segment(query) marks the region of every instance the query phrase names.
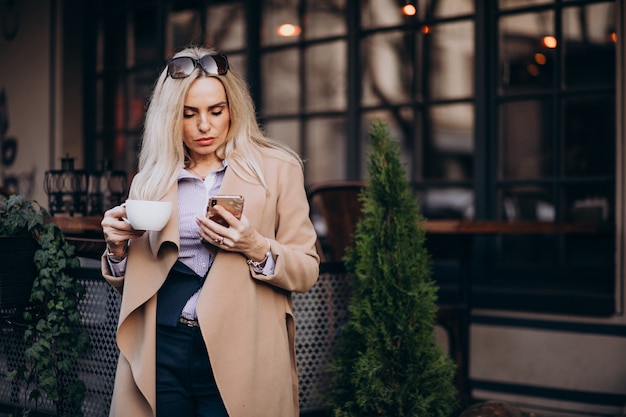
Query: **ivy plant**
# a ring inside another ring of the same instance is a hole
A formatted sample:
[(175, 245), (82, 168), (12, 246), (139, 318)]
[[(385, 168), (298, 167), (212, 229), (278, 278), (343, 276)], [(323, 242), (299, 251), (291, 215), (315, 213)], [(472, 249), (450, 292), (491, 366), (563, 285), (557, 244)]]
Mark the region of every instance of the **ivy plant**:
[(40, 246), (33, 257), (38, 273), (30, 295), (30, 307), (24, 311), (25, 332), (24, 337), (26, 345), (23, 364), (9, 374), (9, 379), (24, 385), (24, 414), (27, 415), (32, 407), (37, 407), (45, 397), (55, 405), (57, 417), (82, 416), (81, 408), (85, 395), (85, 385), (77, 376), (73, 365), (78, 358), (90, 350), (90, 337), (81, 324), (81, 315), (77, 305), (84, 292), (84, 286), (69, 272), (80, 265), (74, 251), (74, 247), (66, 241), (60, 227), (51, 222), (48, 212), (34, 201), (27, 200), (21, 195), (12, 195), (0, 203), (0, 236), (11, 236), (30, 233)]

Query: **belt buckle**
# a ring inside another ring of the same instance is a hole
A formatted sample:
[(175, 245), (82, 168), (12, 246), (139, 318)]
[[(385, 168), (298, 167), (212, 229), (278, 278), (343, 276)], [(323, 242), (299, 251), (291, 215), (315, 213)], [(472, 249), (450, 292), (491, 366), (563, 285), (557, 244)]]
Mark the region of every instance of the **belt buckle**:
[(197, 320), (195, 319), (189, 319), (184, 317), (180, 317), (178, 321), (180, 323), (186, 325), (186, 326), (191, 328), (195, 327), (199, 327), (199, 324)]

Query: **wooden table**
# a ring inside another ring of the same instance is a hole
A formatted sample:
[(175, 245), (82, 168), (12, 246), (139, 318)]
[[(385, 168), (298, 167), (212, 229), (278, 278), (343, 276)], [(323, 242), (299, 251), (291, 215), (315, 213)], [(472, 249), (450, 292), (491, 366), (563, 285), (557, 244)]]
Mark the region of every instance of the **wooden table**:
[(64, 234), (66, 240), (74, 246), (78, 256), (95, 259), (99, 259), (104, 252), (106, 245), (103, 237), (101, 224), (102, 216), (80, 216), (58, 215), (52, 217), (51, 221), (57, 224)]

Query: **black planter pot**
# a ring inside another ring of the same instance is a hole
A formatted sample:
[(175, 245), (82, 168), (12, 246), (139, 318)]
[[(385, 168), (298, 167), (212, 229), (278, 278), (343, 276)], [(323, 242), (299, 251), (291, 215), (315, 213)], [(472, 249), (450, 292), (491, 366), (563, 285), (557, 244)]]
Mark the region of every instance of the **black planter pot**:
[(24, 309), (28, 303), (32, 288), (33, 283), (37, 275), (37, 270), (34, 263), (34, 255), (39, 246), (36, 240), (30, 235), (19, 236), (0, 237), (0, 310), (19, 310)]

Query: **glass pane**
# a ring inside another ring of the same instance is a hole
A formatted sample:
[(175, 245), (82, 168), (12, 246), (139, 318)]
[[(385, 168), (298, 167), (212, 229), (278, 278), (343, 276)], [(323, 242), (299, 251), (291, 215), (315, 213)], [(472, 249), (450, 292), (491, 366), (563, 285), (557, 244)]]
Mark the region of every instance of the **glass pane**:
[(129, 99), (128, 128), (132, 130), (135, 129), (142, 129), (147, 101), (155, 81), (158, 74), (156, 74), (151, 71), (141, 71), (133, 74), (128, 77), (128, 86), (129, 90), (128, 95)]
[(503, 17), (499, 22), (499, 86), (502, 93), (515, 93), (546, 89), (552, 87), (553, 75), (557, 41), (554, 31), (554, 14), (552, 10), (543, 12), (529, 13)]
[(606, 176), (613, 177), (615, 173), (615, 104), (613, 95), (598, 95), (567, 99), (563, 102), (564, 112), (564, 168), (566, 176)]
[(431, 14), (426, 14), (427, 18), (430, 17), (442, 18), (471, 14), (475, 13), (475, 0), (448, 0), (444, 1), (438, 0), (429, 0), (417, 3), (424, 3), (427, 10), (431, 11)]
[(556, 218), (555, 206), (552, 188), (547, 186), (537, 186), (530, 185), (524, 186), (509, 187), (500, 190), (498, 198), (498, 217), (500, 220), (513, 221), (538, 221), (553, 222)]
[(362, 28), (366, 29), (395, 26), (405, 23), (406, 16), (402, 15), (402, 4), (395, 0), (361, 0), (361, 4), (360, 8), (361, 12), (361, 24)]
[(343, 118), (337, 117), (331, 118), (322, 118), (310, 119), (306, 124), (306, 149), (305, 176), (309, 184), (313, 184), (321, 182), (345, 179), (346, 148), (345, 129), (345, 122)]
[(338, 36), (347, 34), (346, 21), (346, 0), (331, 0), (321, 1), (317, 0), (315, 1), (309, 1), (305, 2), (306, 6), (306, 38), (311, 39), (330, 36)]
[(241, 76), (247, 79), (246, 70), (246, 55), (242, 53), (238, 54), (228, 54), (228, 61), (230, 70), (237, 72)]
[(198, 44), (202, 42), (201, 20), (200, 15), (197, 10), (185, 9), (179, 10), (172, 10), (168, 13), (166, 25), (166, 38), (165, 53), (168, 58), (176, 52), (191, 44)]
[(474, 215), (474, 193), (472, 189), (468, 187), (459, 187), (439, 188), (433, 187), (419, 193), (419, 198), (422, 214), (428, 219), (473, 219)]
[(300, 121), (293, 119), (295, 120), (276, 120), (267, 122), (264, 126), (265, 133), (268, 137), (285, 144), (303, 157), (300, 141)]
[(602, 3), (583, 7), (572, 7), (565, 9), (563, 14), (564, 52), (564, 78), (567, 86), (591, 86), (602, 85), (615, 87), (616, 50), (615, 5), (611, 3)]
[(129, 29), (128, 54), (127, 63), (129, 67), (139, 64), (140, 65), (158, 61), (158, 48), (155, 42), (157, 35), (157, 20), (155, 8), (144, 8), (136, 10), (132, 15), (132, 19), (129, 24)]
[(552, 177), (554, 168), (552, 128), (553, 129), (552, 100), (531, 100), (525, 101), (500, 104), (499, 113), (498, 166), (498, 179), (536, 179)]
[(565, 220), (567, 222), (588, 222), (609, 224), (612, 225), (615, 220), (614, 208), (615, 206), (615, 192), (613, 184), (606, 185), (602, 184), (576, 184), (565, 188), (563, 192)]
[(458, 104), (431, 106), (426, 113), (426, 118), (423, 125), (424, 133), (423, 159), (422, 164), (424, 172), (424, 178), (428, 179), (452, 181), (468, 181), (472, 179), (474, 144), (474, 125), (475, 113), (473, 104)]
[[(565, 187), (563, 194), (566, 222), (597, 223), (607, 230), (615, 230), (615, 188), (613, 184), (599, 183), (597, 184), (577, 184)], [(566, 247), (566, 261), (570, 264), (613, 268), (615, 259), (615, 238), (613, 233), (599, 233), (597, 234), (575, 234), (567, 237), (565, 241)], [(615, 284), (612, 279), (606, 283)], [(594, 274), (596, 279), (601, 276), (598, 274)], [(599, 284), (595, 279), (594, 286)]]
[(462, 21), (453, 23), (432, 26), (428, 34), (424, 36), (424, 43), (430, 43), (426, 49), (430, 52), (429, 56), (424, 58), (427, 70), (427, 82), (423, 87), (423, 96), (435, 99), (466, 97), (473, 95), (474, 81), (474, 25), (472, 21)]
[(369, 134), (372, 124), (378, 121), (384, 123), (388, 126), (391, 136), (397, 140), (400, 144), (400, 155), (402, 162), (406, 167), (407, 173), (407, 178), (411, 177), (413, 162), (411, 157), (414, 153), (414, 138), (413, 123), (414, 111), (409, 107), (405, 107), (395, 111), (382, 110), (378, 111), (372, 111), (364, 113), (362, 117), (361, 130), (362, 135), (361, 146), (361, 161), (362, 177), (365, 178), (368, 176), (367, 170), (368, 156), (371, 151), (370, 143), (371, 139)]
[[(468, 15), (475, 13), (475, 0), (447, 0), (443, 1), (439, 0), (414, 1), (382, 0), (361, 0), (360, 8), (361, 12), (361, 24), (363, 28), (369, 29), (398, 26), (419, 20), (445, 18)], [(406, 5), (414, 7), (407, 9)]]
[(346, 84), (347, 76), (346, 72), (347, 64), (347, 46), (345, 40), (336, 42), (319, 44), (306, 49), (305, 62), (305, 83), (306, 87), (305, 102), (307, 111), (323, 111), (344, 110), (347, 106), (347, 88)]
[(263, 2), (261, 40), (262, 46), (290, 43), (294, 42), (298, 39), (301, 32), (301, 28), (298, 16), (298, 0), (268, 0)]
[(363, 87), (362, 88), (362, 105), (367, 106), (397, 104), (409, 101), (413, 83), (413, 68), (411, 60), (407, 58), (406, 53), (408, 49), (405, 43), (409, 36), (399, 32), (379, 33), (364, 39), (362, 45), (362, 55), (361, 70)]
[(517, 8), (549, 4), (553, 4), (555, 0), (499, 0), (499, 8), (503, 10)]
[(261, 68), (263, 92), (262, 103), (262, 110), (265, 115), (286, 114), (295, 114), (299, 112), (300, 108), (300, 87), (298, 75), (300, 63), (298, 50), (293, 48), (264, 54), (261, 59)]
[(206, 15), (206, 44), (217, 48), (222, 51), (245, 48), (246, 32), (245, 11), (242, 2), (232, 1), (227, 3), (212, 5), (207, 8)]

